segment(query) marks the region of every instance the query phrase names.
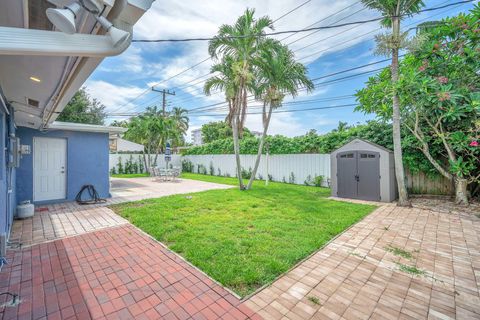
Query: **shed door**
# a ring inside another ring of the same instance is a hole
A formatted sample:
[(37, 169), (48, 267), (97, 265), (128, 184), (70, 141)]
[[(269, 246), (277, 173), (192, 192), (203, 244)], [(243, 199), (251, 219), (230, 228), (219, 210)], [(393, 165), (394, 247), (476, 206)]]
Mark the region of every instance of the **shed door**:
[(33, 176), (34, 184), (33, 189), (34, 193), (33, 195), (34, 201), (42, 201), (64, 199), (66, 198), (66, 160), (67, 144), (65, 139), (51, 138), (44, 138), (34, 137), (33, 162)]
[(357, 152), (352, 151), (350, 152), (339, 153), (337, 156), (337, 170), (338, 196), (346, 198), (357, 198), (357, 183), (356, 179), (357, 171)]
[(345, 198), (350, 198), (374, 201), (380, 201), (380, 180), (379, 153), (367, 151), (350, 151), (337, 154), (337, 196)]
[(358, 187), (357, 187), (359, 199), (374, 201), (380, 201), (380, 176), (379, 157), (379, 153), (376, 152), (358, 151), (357, 157), (358, 183)]

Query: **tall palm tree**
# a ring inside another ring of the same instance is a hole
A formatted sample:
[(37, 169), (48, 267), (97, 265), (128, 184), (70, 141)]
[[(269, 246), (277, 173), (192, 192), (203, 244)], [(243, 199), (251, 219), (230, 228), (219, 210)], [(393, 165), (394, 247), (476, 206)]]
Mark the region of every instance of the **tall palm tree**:
[(232, 66), (234, 61), (232, 57), (224, 56), (221, 62), (214, 64), (211, 68), (210, 72), (215, 75), (209, 78), (206, 82), (204, 86), (204, 93), (207, 95), (211, 95), (213, 91), (221, 91), (225, 92), (225, 99), (228, 105), (229, 112), (225, 120), (229, 126), (232, 126), (233, 112), (233, 107), (237, 88), (234, 77), (233, 70)]
[(209, 53), (211, 57), (222, 62), (226, 62), (226, 57), (232, 60), (232, 70), (234, 82), (234, 90), (233, 99), (231, 107), (234, 150), (236, 157), (237, 174), (239, 181), (239, 186), (241, 190), (245, 189), (241, 175), (241, 168), (239, 144), (239, 131), (243, 126), (245, 121), (247, 108), (247, 97), (248, 89), (251, 85), (253, 81), (253, 73), (252, 71), (253, 61), (257, 58), (259, 45), (265, 40), (265, 30), (269, 28), (273, 30), (273, 21), (269, 18), (265, 16), (258, 19), (254, 18), (255, 9), (247, 9), (243, 15), (239, 17), (234, 25), (222, 25), (219, 30), (218, 34), (209, 42)]
[(189, 119), (187, 115), (189, 111), (185, 109), (180, 107), (173, 107), (170, 113), (170, 117), (172, 117), (176, 123), (179, 129), (179, 131), (185, 134), (189, 127)]
[(255, 62), (255, 70), (257, 74), (257, 88), (256, 97), (263, 101), (263, 133), (259, 144), (256, 161), (246, 189), (250, 189), (255, 178), (263, 151), (263, 148), (273, 110), (282, 106), (283, 101), (286, 95), (297, 96), (299, 88), (304, 88), (308, 91), (313, 90), (314, 86), (313, 82), (308, 78), (306, 66), (296, 61), (293, 53), (288, 47), (283, 45), (278, 40), (268, 39), (263, 43), (259, 57)]
[[(391, 29), (391, 34), (381, 36), (377, 37), (378, 51), (381, 52), (381, 49), (387, 49), (392, 58), (391, 69), (391, 80), (394, 85), (398, 82), (399, 74), (399, 51), (405, 43), (405, 35), (400, 33), (400, 23), (403, 17), (412, 15), (418, 12), (424, 4), (422, 0), (362, 0), (362, 3), (369, 8), (380, 11), (385, 18), (380, 22), (383, 26)], [(399, 197), (398, 205), (403, 206), (409, 206), (411, 205), (409, 200), (405, 182), (405, 177), (401, 144), (401, 135), (400, 102), (398, 94), (395, 90), (393, 93), (393, 114), (392, 118), (393, 126), (393, 136), (394, 154), (395, 170), (398, 187)]]

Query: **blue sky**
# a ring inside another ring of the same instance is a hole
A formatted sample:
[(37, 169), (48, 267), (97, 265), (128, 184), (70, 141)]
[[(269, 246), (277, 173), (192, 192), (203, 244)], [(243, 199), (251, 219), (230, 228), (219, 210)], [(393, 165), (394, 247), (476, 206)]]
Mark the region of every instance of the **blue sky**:
[[(192, 42), (188, 43), (133, 43), (129, 49), (119, 56), (105, 59), (85, 84), (89, 93), (106, 105), (109, 112), (140, 112), (150, 105), (161, 105), (161, 95), (147, 90), (154, 84), (161, 83), (154, 88), (175, 90), (176, 95), (169, 97), (169, 108), (176, 106), (191, 109), (223, 101), (223, 94), (217, 94), (207, 97), (202, 93), (203, 78), (195, 79), (208, 73), (212, 61), (208, 61), (191, 70), (169, 80), (169, 78), (207, 58), (207, 42)], [(222, 23), (233, 23), (246, 7), (255, 8), (258, 16), (269, 15), (273, 20), (306, 1), (303, 0), (254, 0), (243, 1), (225, 0), (199, 1), (189, 0), (181, 1), (165, 0), (155, 2), (134, 28), (134, 39), (145, 39), (202, 37), (214, 35)], [(321, 31), (314, 33), (298, 33), (282, 41), (295, 51), (297, 59), (307, 65), (310, 76), (314, 78), (386, 58), (374, 55), (374, 35), (380, 33), (378, 21), (365, 24)], [(275, 23), (276, 31), (303, 29), (321, 19), (329, 17), (316, 26), (363, 20), (377, 17), (378, 13), (364, 8), (360, 1), (350, 0), (331, 1), (327, 0), (313, 0)], [(345, 121), (350, 124), (361, 123), (374, 117), (354, 111), (354, 107), (273, 114), (269, 133), (291, 136), (300, 135), (313, 128), (320, 132), (327, 132), (336, 127), (339, 121)], [(319, 99), (350, 95), (362, 88), (369, 75), (364, 75), (345, 81), (319, 86), (310, 94), (301, 93), (295, 100)], [(435, 20), (465, 12), (474, 7), (471, 3), (420, 14), (403, 22), (405, 29), (427, 20)], [(191, 112), (190, 117), (191, 130), (198, 128), (206, 122), (222, 120), (217, 115), (225, 110), (213, 110), (209, 112)], [(355, 103), (354, 97), (338, 100), (295, 105), (285, 105), (282, 110), (322, 107)], [(249, 115), (246, 126), (256, 131), (261, 129), (260, 115)], [(318, 81), (324, 81), (375, 69), (389, 64), (385, 63)], [(440, 6), (457, 1), (426, 0), (426, 8)], [(343, 9), (339, 14), (331, 15)], [(144, 92), (138, 99), (132, 100)]]

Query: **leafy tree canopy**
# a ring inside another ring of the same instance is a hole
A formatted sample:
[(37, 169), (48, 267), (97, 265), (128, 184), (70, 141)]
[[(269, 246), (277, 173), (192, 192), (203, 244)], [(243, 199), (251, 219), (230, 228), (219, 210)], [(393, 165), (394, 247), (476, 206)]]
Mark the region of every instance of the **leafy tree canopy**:
[(91, 124), (100, 125), (104, 125), (106, 116), (105, 109), (106, 107), (102, 104), (95, 98), (91, 98), (89, 94), (86, 92), (85, 88), (81, 88), (73, 97), (67, 105), (59, 116), (57, 121)]
[[(214, 141), (226, 139), (232, 136), (232, 128), (227, 122), (223, 121), (219, 121), (215, 122), (210, 122), (206, 124), (202, 125), (201, 129), (203, 142), (205, 143), (209, 143)], [(244, 128), (243, 136), (248, 138), (249, 137), (254, 137), (251, 133), (248, 128)]]
[[(391, 97), (396, 92), (400, 98), (402, 121), (407, 129), (404, 140), (416, 147), (439, 173), (461, 185), (478, 181), (480, 177), (480, 150), (478, 146), (480, 138), (480, 9), (477, 5), (468, 15), (463, 14), (444, 20), (437, 25), (426, 28), (418, 35), (419, 40), (416, 48), (400, 62), (400, 81), (394, 86), (390, 80), (390, 69), (386, 69), (376, 76), (369, 79), (366, 87), (356, 94), (360, 105), (358, 109), (368, 113), (374, 113), (381, 119), (391, 118), (392, 108)], [(457, 197), (457, 201), (465, 203), (465, 198), (462, 200)]]

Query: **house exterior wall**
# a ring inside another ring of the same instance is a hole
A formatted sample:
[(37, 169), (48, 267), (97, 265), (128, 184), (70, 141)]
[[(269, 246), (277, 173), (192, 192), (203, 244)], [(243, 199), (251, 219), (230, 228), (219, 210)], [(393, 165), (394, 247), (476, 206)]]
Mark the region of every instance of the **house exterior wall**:
[[(8, 138), (15, 135), (15, 129), (13, 116), (14, 112), (9, 106), (3, 104), (2, 100), (0, 98), (0, 181), (0, 234), (6, 234), (8, 238), (13, 220), (15, 209), (16, 200), (15, 187), (16, 169), (8, 166), (9, 158), (12, 153), (11, 146)], [(9, 113), (5, 112), (9, 109)], [(0, 94), (2, 94), (1, 89)]]
[(392, 178), (392, 172), (394, 173), (393, 160), (392, 153), (361, 140), (355, 139), (331, 153), (331, 194), (336, 197), (338, 195), (337, 166), (337, 154), (342, 152), (351, 151), (367, 151), (378, 152), (380, 155), (379, 164), (380, 162), (380, 196), (382, 202), (390, 202), (396, 199), (396, 189), (394, 188), (395, 182), (394, 174)]
[(34, 137), (66, 138), (67, 142), (67, 162), (66, 169), (67, 173), (66, 192), (67, 198), (60, 200), (42, 202), (46, 203), (68, 201), (73, 201), (83, 185), (90, 184), (94, 186), (101, 197), (105, 198), (109, 196), (109, 133), (95, 133), (59, 130), (44, 132), (28, 128), (21, 127), (17, 131), (23, 145), (30, 145), (32, 152), (28, 155), (23, 155), (17, 173), (17, 198), (18, 202), (26, 200), (33, 201), (33, 141)]

